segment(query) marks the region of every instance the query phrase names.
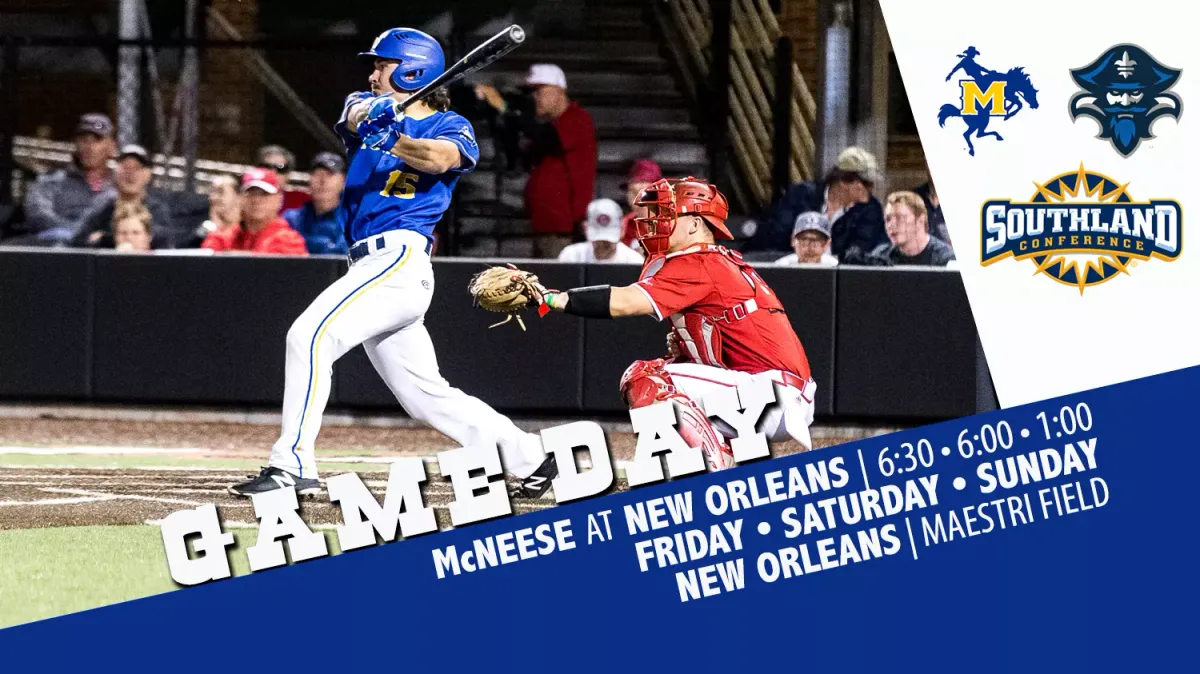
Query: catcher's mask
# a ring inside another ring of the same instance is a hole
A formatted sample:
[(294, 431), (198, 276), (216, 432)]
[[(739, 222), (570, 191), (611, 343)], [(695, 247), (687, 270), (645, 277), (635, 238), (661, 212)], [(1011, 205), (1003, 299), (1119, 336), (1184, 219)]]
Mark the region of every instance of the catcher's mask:
[(724, 223), (730, 210), (726, 197), (713, 185), (706, 180), (689, 176), (682, 179), (662, 179), (650, 185), (641, 192), (633, 206), (646, 208), (647, 216), (634, 219), (637, 239), (650, 255), (665, 254), (669, 248), (669, 238), (674, 230), (679, 216), (690, 215), (701, 216), (712, 230), (716, 239), (734, 239)]

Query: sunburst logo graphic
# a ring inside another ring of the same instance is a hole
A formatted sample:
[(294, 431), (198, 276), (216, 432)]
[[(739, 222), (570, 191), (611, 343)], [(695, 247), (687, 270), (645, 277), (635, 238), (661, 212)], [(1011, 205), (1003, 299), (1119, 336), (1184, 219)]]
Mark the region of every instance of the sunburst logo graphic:
[(1103, 283), (1121, 274), (1128, 274), (1135, 262), (1156, 259), (1174, 262), (1182, 252), (1183, 214), (1179, 201), (1166, 199), (1137, 202), (1127, 189), (1129, 185), (1099, 173), (1086, 170), (1081, 163), (1079, 170), (1057, 176), (1044, 183), (1035, 183), (1036, 190), (1029, 201), (991, 200), (984, 204), (981, 211), (983, 234), (981, 265), (988, 266), (1002, 259), (1031, 260), (1035, 266), (1034, 274), (1043, 274), (1063, 284), (1078, 288), (1081, 296), (1086, 288)]

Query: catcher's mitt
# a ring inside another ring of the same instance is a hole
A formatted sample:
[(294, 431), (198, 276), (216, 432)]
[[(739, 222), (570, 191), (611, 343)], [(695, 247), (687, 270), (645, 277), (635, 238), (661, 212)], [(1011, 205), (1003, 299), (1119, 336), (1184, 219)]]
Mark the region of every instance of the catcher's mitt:
[(474, 298), (475, 305), (490, 311), (509, 314), (506, 319), (488, 327), (493, 328), (507, 323), (515, 317), (522, 330), (526, 330), (523, 321), (519, 315), (519, 311), (527, 307), (539, 305), (547, 289), (540, 284), (536, 275), (519, 269), (510, 264), (506, 266), (494, 266), (475, 274), (469, 283), (468, 290)]

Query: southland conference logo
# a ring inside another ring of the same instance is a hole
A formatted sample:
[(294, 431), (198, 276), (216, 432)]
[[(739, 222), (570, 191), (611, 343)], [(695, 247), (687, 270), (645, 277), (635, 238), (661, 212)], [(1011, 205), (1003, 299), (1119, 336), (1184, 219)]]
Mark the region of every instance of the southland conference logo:
[(1072, 96), (1069, 109), (1073, 122), (1081, 116), (1093, 117), (1100, 125), (1101, 130), (1097, 138), (1109, 140), (1115, 150), (1126, 158), (1135, 152), (1142, 140), (1154, 138), (1150, 128), (1159, 117), (1166, 116), (1179, 120), (1182, 110), (1182, 102), (1179, 96), (1169, 91), (1178, 81), (1182, 71), (1161, 64), (1142, 48), (1132, 44), (1122, 44), (1110, 48), (1090, 65), (1070, 71), (1073, 79), (1084, 90)]
[(1182, 250), (1182, 208), (1177, 200), (1157, 199), (1145, 202), (1135, 201), (1124, 185), (1109, 177), (1081, 167), (1076, 171), (1062, 174), (1038, 185), (1030, 201), (990, 200), (982, 206), (983, 239), (981, 265), (986, 266), (1008, 257), (1018, 260), (1031, 259), (1036, 266), (1035, 273), (1043, 273), (1061, 283), (1079, 288), (1080, 294), (1088, 287), (1108, 281), (1119, 273), (1128, 274), (1134, 260), (1177, 260)]
[(1038, 109), (1037, 91), (1023, 67), (1014, 67), (1006, 72), (994, 71), (982, 67), (974, 60), (980, 53), (973, 45), (958, 55), (959, 62), (945, 78), (948, 83), (957, 71), (961, 70), (969, 77), (959, 81), (960, 99), (959, 104), (946, 103), (940, 109), (938, 115), (939, 126), (943, 128), (947, 119), (954, 117), (961, 117), (968, 127), (963, 135), (971, 156), (975, 156), (975, 148), (971, 140), (973, 134), (976, 138), (993, 137), (1000, 141), (1005, 140), (997, 131), (986, 131), (993, 117), (999, 117), (1006, 121), (1020, 112), (1027, 103), (1031, 109)]

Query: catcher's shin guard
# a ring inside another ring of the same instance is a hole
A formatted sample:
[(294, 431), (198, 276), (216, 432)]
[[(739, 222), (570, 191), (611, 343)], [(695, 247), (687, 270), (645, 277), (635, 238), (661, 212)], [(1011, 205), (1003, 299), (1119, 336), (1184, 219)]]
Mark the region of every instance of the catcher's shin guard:
[(664, 401), (672, 401), (676, 406), (679, 422), (676, 428), (689, 447), (699, 447), (703, 452), (709, 471), (713, 471), (733, 467), (734, 463), (732, 451), (727, 442), (715, 429), (700, 407), (689, 397), (674, 386), (670, 373), (665, 368), (665, 359), (657, 359), (649, 361), (636, 361), (627, 368), (620, 381), (620, 389), (623, 399), (631, 409), (643, 407)]

